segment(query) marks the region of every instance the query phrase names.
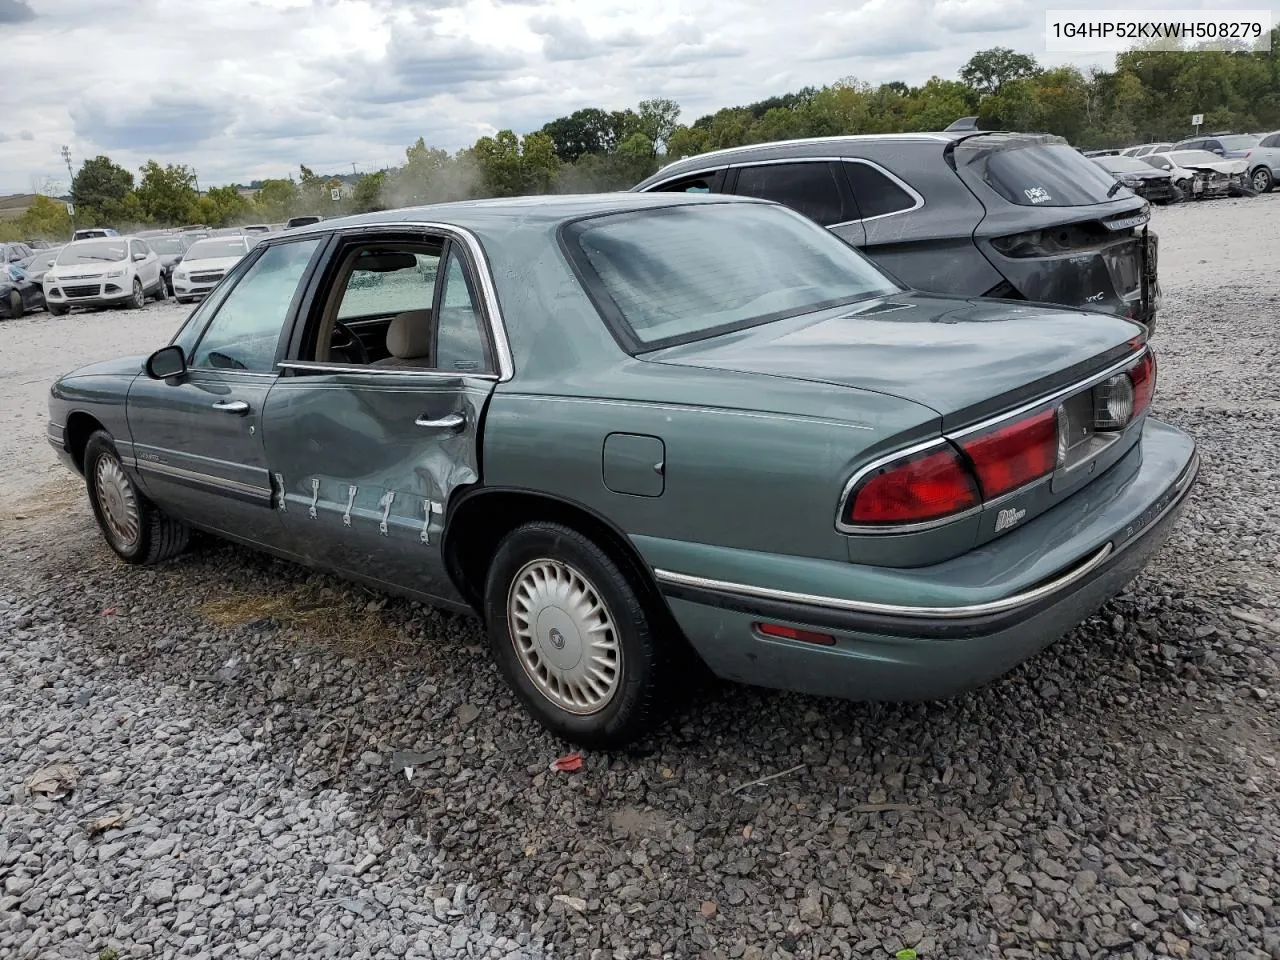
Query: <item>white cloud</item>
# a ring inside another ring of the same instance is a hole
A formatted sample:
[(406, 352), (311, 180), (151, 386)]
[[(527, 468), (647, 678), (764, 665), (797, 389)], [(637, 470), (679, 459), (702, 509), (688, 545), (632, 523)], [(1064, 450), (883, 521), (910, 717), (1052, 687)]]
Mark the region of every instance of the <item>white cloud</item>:
[[(28, 190), (32, 182), (67, 178), (58, 151), (66, 143), (76, 162), (104, 152), (133, 171), (147, 160), (188, 163), (199, 170), (202, 185), (294, 173), (301, 162), (317, 170), (372, 168), (399, 160), (417, 136), (452, 151), (504, 126), (525, 132), (587, 105), (617, 110), (654, 96), (675, 97), (687, 122), (717, 109), (852, 75), (873, 83), (896, 80), (919, 84), (935, 74), (951, 78), (975, 50), (997, 44), (1044, 56), (1043, 13), (1050, 0), (729, 0), (284, 0), (0, 0), (7, 96), (0, 136), (0, 193)], [(1159, 7), (1168, 0), (1129, 0), (1128, 6)], [(1101, 0), (1074, 0), (1073, 6), (1106, 6)]]

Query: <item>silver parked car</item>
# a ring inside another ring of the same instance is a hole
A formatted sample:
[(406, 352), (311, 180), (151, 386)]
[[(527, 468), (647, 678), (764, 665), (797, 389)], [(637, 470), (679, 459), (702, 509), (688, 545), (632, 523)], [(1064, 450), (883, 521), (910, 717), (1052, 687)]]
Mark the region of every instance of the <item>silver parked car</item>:
[(1271, 190), (1280, 179), (1280, 131), (1275, 131), (1262, 137), (1258, 145), (1246, 152), (1244, 158), (1248, 168), (1250, 180), (1254, 189), (1261, 193)]

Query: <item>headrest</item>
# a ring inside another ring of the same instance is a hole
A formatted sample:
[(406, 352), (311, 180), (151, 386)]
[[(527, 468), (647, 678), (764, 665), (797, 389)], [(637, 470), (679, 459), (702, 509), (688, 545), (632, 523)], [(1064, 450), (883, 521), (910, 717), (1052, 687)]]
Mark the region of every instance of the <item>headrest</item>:
[(403, 312), (394, 317), (387, 331), (386, 346), (391, 355), (400, 359), (417, 359), (426, 357), (430, 354), (431, 338), (431, 323), (432, 311), (428, 309)]

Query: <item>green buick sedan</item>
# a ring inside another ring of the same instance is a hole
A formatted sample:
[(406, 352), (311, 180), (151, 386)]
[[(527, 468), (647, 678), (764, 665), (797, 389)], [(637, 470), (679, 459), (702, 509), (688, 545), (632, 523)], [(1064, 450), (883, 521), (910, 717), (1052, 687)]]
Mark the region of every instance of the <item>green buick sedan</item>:
[(531, 713), (555, 734), (588, 747), (621, 746), (660, 723), (681, 674), (698, 660), (722, 678), (825, 696), (881, 700), (943, 698), (993, 679), (1042, 649), (1122, 589), (1164, 540), (1197, 476), (1198, 454), (1190, 436), (1149, 416), (1157, 362), (1140, 325), (1107, 314), (1018, 302), (926, 295), (903, 288), (836, 236), (780, 205), (743, 198), (678, 194), (619, 194), (464, 202), (330, 220), (262, 239), (154, 354), (91, 364), (52, 385), (48, 437), (67, 464), (85, 477), (89, 501), (108, 545), (129, 564), (160, 563), (183, 549), (193, 528), (484, 620), (498, 667)]

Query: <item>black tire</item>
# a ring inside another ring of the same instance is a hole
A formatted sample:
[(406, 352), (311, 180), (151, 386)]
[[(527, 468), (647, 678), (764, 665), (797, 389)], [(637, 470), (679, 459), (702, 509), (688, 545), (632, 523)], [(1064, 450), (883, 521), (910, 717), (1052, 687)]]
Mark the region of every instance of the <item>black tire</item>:
[[(561, 524), (540, 521), (525, 524), (509, 534), (497, 548), (485, 581), (484, 610), (491, 650), (501, 672), (530, 714), (552, 733), (586, 748), (607, 749), (622, 747), (645, 735), (665, 714), (671, 689), (668, 685), (673, 650), (659, 619), (647, 608), (634, 575), (629, 575), (606, 551), (578, 531)], [(564, 566), (582, 577), (602, 603), (620, 654), (615, 662), (617, 677), (610, 700), (587, 716), (564, 709), (535, 683), (519, 654), (509, 618), (512, 588), (522, 571), (541, 560)]]
[(1266, 193), (1273, 189), (1275, 185), (1274, 178), (1270, 169), (1265, 165), (1259, 167), (1250, 173), (1250, 182), (1254, 189), (1259, 193)]
[[(145, 565), (160, 563), (181, 553), (189, 543), (190, 529), (185, 523), (166, 516), (137, 487), (124, 471), (110, 434), (101, 429), (90, 436), (84, 452), (84, 473), (89, 500), (96, 520), (106, 542), (121, 559), (130, 564)], [(123, 537), (115, 531), (107, 515), (114, 505), (104, 503), (97, 478), (104, 461), (108, 461), (119, 473), (133, 497), (137, 515), (136, 534), (131, 537)]]
[(47, 305), (47, 309), (49, 313), (55, 316), (64, 316), (70, 312), (70, 307), (65, 305)]
[(130, 309), (141, 309), (145, 307), (146, 301), (146, 296), (144, 288), (140, 278), (135, 277), (133, 282), (132, 293), (126, 305)]
[(153, 294), (153, 298), (158, 302), (164, 302), (167, 298), (167, 290), (163, 278), (157, 283), (157, 287)]
[(21, 318), (24, 314), (25, 310), (21, 295), (17, 290), (11, 290), (8, 298), (9, 308), (9, 319), (16, 319)]

